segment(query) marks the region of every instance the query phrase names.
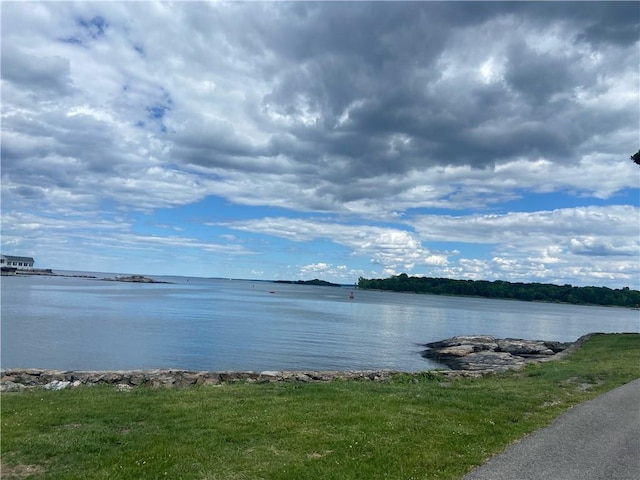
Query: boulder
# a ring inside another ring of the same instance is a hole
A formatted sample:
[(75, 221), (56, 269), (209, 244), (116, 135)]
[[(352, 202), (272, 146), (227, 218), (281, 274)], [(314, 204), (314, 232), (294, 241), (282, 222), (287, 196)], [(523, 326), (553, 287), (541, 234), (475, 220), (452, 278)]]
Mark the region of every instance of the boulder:
[(438, 350), (439, 355), (444, 356), (463, 357), (475, 352), (476, 351), (473, 345), (465, 344), (467, 345), (463, 345), (453, 346), (442, 348)]
[(465, 336), (458, 336), (426, 344), (427, 350), (421, 352), (423, 356), (443, 364), (454, 370), (483, 371), (502, 371), (508, 368), (518, 368), (522, 366), (528, 361), (533, 361), (552, 357), (568, 348), (572, 343), (553, 342), (507, 338), (501, 339), (485, 335), (469, 335)]
[(485, 352), (472, 353), (465, 357), (458, 360), (458, 368), (466, 370), (491, 370), (500, 371), (509, 368), (519, 367), (525, 364), (525, 359), (521, 357), (504, 352), (484, 351)]
[(11, 380), (4, 380), (0, 385), (0, 392), (13, 392), (22, 391), (28, 388), (33, 388), (28, 386), (21, 383), (17, 383)]
[(496, 341), (498, 345), (497, 351), (506, 352), (515, 355), (552, 355), (555, 353), (546, 346), (545, 342), (541, 341), (530, 341), (518, 339), (505, 339)]
[(72, 382), (60, 380), (54, 380), (50, 382), (46, 384), (45, 384), (43, 388), (47, 390), (62, 390), (68, 388), (72, 385)]
[(570, 347), (583, 343), (585, 337), (588, 338), (592, 335), (590, 333), (588, 336), (582, 337), (575, 342), (569, 342), (547, 341), (543, 342), (547, 348), (554, 352), (554, 354), (562, 352), (566, 350)]
[(473, 345), (482, 350), (489, 350), (495, 347), (496, 341), (495, 337), (486, 335), (462, 335), (439, 341), (426, 344), (425, 346), (431, 348), (443, 348), (464, 345)]

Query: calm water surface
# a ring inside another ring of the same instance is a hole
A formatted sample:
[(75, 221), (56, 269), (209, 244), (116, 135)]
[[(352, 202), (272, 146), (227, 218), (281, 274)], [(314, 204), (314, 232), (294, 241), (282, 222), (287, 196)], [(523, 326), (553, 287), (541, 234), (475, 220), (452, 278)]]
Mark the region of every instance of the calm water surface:
[(461, 334), (487, 334), (502, 337), (571, 341), (588, 332), (639, 332), (640, 326), (639, 311), (615, 308), (591, 307), (355, 290), (355, 299), (348, 299), (351, 289), (280, 284), (250, 281), (173, 277), (154, 277), (174, 284), (137, 284), (64, 277), (19, 276), (1, 278), (1, 368), (22, 367), (95, 370), (170, 368), (197, 370), (323, 370), (390, 369), (418, 371), (442, 366), (420, 357), (421, 344)]

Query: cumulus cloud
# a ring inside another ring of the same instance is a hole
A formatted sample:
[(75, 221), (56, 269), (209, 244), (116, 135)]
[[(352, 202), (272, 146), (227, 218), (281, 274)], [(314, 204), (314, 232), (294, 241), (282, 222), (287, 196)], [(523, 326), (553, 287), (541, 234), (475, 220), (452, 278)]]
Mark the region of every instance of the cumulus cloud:
[(637, 220), (640, 215), (640, 210), (636, 206), (617, 206), (604, 207), (582, 207), (549, 211), (525, 212), (514, 212), (503, 214), (479, 214), (462, 216), (429, 215), (416, 217), (412, 224), (421, 237), (426, 239), (476, 243), (525, 243), (533, 238), (536, 242), (543, 237), (555, 242), (560, 241), (569, 242), (572, 238), (592, 235), (596, 233), (601, 237), (624, 239), (627, 242), (630, 238), (637, 246), (640, 242), (634, 236), (637, 231)]
[(408, 231), (395, 228), (380, 227), (368, 225), (357, 225), (343, 224), (323, 221), (280, 217), (254, 220), (229, 222), (224, 225), (237, 230), (271, 235), (297, 242), (307, 242), (319, 239), (328, 239), (335, 243), (349, 247), (354, 255), (366, 257), (370, 262), (382, 265), (386, 272), (396, 272), (412, 270), (416, 265), (442, 265), (447, 263), (447, 253), (434, 251), (424, 248), (415, 235)]
[[(197, 169), (210, 180), (208, 193), (227, 195), (232, 201), (249, 202), (241, 187), (224, 189), (237, 175), (250, 174), (259, 189), (269, 191), (264, 202), (273, 205), (297, 205), (310, 210), (335, 211), (382, 201), (406, 208), (399, 199), (421, 190), (435, 192), (431, 205), (465, 206), (436, 186), (450, 180), (430, 177), (441, 167), (466, 165), (496, 173), (496, 183), (508, 180), (499, 174), (505, 165), (542, 160), (552, 167), (562, 166), (569, 174), (560, 188), (585, 175), (576, 175), (587, 166), (596, 168), (585, 155), (598, 155), (601, 161), (612, 162), (634, 138), (637, 110), (629, 100), (637, 99), (637, 59), (632, 42), (602, 42), (617, 9), (592, 6), (593, 15), (566, 16), (567, 9), (533, 9), (487, 6), (458, 18), (460, 7), (434, 4), (279, 4), (239, 5), (183, 3), (170, 6), (123, 4), (56, 8), (41, 3), (38, 8), (58, 27), (38, 32), (19, 4), (6, 7), (4, 15), (8, 27), (3, 45), (3, 81), (11, 94), (5, 108), (3, 158), (14, 159), (55, 157), (72, 170), (79, 162), (83, 172), (67, 172), (67, 180), (102, 167), (103, 174), (136, 176), (155, 162), (161, 168)], [(38, 102), (18, 110), (12, 102), (14, 92), (43, 91), (52, 107), (44, 113)], [(289, 175), (290, 189), (269, 189), (272, 175)], [(8, 182), (35, 184), (36, 178), (18, 178), (7, 160)], [(593, 102), (595, 96), (618, 95), (629, 103)], [(623, 174), (611, 188), (630, 187)], [(31, 27), (34, 38), (23, 37), (19, 26)], [(611, 135), (623, 136), (628, 143), (610, 144)], [(535, 182), (535, 173), (524, 170), (519, 176)], [(149, 192), (146, 184), (135, 189), (141, 196)], [(166, 20), (165, 34), (159, 35), (158, 26)], [(137, 200), (130, 196), (122, 202), (129, 206)], [(188, 196), (176, 202), (188, 203), (195, 200)], [(614, 68), (616, 75), (601, 75)]]
[[(527, 234), (509, 237), (514, 244), (544, 237), (548, 223), (577, 222), (578, 210), (505, 215), (491, 221), (485, 214), (533, 193), (544, 196), (558, 193), (600, 204), (639, 188), (637, 168), (625, 159), (637, 148), (640, 48), (637, 6), (632, 3), (608, 2), (540, 4), (523, 2), (387, 2), (165, 3), (157, 2), (9, 3), (2, 5), (2, 215), (45, 211), (61, 220), (70, 210), (107, 217), (119, 214), (132, 226), (139, 215), (200, 205), (215, 197), (230, 205), (274, 209), (277, 213), (256, 210), (255, 218), (228, 228), (264, 233), (296, 242), (325, 238), (391, 272), (428, 267), (447, 275), (503, 271), (513, 258), (497, 249), (495, 260), (467, 258), (428, 244), (446, 233), (462, 242), (497, 237), (500, 221)], [(617, 238), (583, 230), (555, 240), (563, 250), (554, 253), (546, 240), (527, 251), (527, 258), (577, 262), (583, 273), (592, 266), (580, 262), (635, 254), (637, 247), (626, 232)], [(283, 208), (293, 215), (322, 212), (325, 223), (279, 216)], [(206, 233), (189, 236), (184, 230), (185, 243), (207, 249)], [(211, 212), (194, 215), (200, 224), (211, 223)], [(439, 214), (457, 211), (466, 223)], [(538, 224), (540, 232), (525, 228), (524, 223)], [(358, 236), (357, 230), (370, 237), (369, 244)], [(550, 275), (547, 261), (541, 275)]]
[[(572, 278), (579, 278), (582, 284), (592, 284), (603, 278), (622, 278), (633, 283), (640, 251), (637, 228), (640, 208), (628, 206), (610, 206), (499, 214), (448, 216), (438, 215), (420, 216), (411, 221), (411, 228), (406, 230), (368, 225), (338, 224), (318, 219), (272, 218), (230, 222), (225, 225), (235, 230), (265, 234), (299, 242), (308, 242), (320, 239), (327, 239), (348, 247), (354, 256), (361, 256), (380, 266), (380, 272), (388, 275), (414, 271), (432, 276), (448, 276), (478, 279), (507, 279), (515, 281), (522, 278), (568, 282)], [(491, 245), (493, 254), (489, 260), (466, 258), (472, 252), (470, 246), (478, 243)], [(441, 245), (456, 244), (460, 250), (452, 248), (447, 250), (428, 248), (429, 243)], [(306, 274), (311, 267), (326, 267), (326, 262), (320, 262), (305, 269)], [(469, 244), (466, 248), (458, 244)]]
[(299, 266), (299, 271), (298, 276), (300, 279), (323, 278), (329, 278), (334, 279), (334, 281), (345, 283), (353, 283), (355, 278), (356, 279), (364, 274), (363, 270), (350, 269), (345, 265), (335, 265), (330, 263), (318, 262), (318, 263), (303, 265)]
[(635, 206), (617, 206), (604, 207), (583, 207), (550, 211), (522, 212), (460, 216), (422, 216), (415, 219), (413, 225), (420, 238), (426, 241), (442, 241), (472, 244), (484, 243), (492, 246), (493, 256), (491, 260), (473, 261), (473, 269), (466, 259), (452, 273), (465, 276), (492, 278), (537, 278), (570, 283), (570, 279), (578, 278), (581, 284), (596, 284), (603, 278), (623, 278), (628, 282), (634, 282), (637, 275), (637, 260), (640, 256), (640, 241), (638, 235), (638, 221), (640, 209)]
[(21, 51), (10, 45), (3, 49), (1, 62), (3, 79), (15, 85), (19, 85), (21, 89), (37, 96), (40, 93), (64, 96), (71, 94), (73, 90), (70, 74), (70, 60), (56, 56), (50, 57), (38, 57)]

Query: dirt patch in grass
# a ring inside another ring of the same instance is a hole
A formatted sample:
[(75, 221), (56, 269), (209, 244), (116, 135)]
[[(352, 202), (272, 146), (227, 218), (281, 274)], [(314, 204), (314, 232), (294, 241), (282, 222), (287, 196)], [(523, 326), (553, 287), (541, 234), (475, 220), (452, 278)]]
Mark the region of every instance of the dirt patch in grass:
[(308, 458), (313, 459), (318, 459), (323, 458), (332, 453), (334, 452), (330, 450), (326, 450), (328, 451), (318, 452), (314, 452), (307, 455)]
[(39, 465), (32, 465), (18, 464), (14, 465), (0, 464), (0, 478), (8, 480), (14, 480), (25, 479), (31, 476), (45, 474), (45, 468)]

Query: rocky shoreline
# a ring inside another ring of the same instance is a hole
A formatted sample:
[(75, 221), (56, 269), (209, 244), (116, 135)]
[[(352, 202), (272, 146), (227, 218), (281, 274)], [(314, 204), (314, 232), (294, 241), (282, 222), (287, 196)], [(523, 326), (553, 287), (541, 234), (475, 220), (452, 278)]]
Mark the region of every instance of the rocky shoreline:
[(141, 275), (127, 275), (123, 276), (119, 276), (100, 279), (106, 281), (124, 282), (135, 283), (160, 283), (167, 284), (172, 282), (155, 280), (155, 279)]
[(461, 370), (480, 371), (489, 370), (497, 372), (508, 369), (522, 367), (528, 363), (548, 360), (584, 339), (584, 336), (576, 342), (565, 342), (517, 339), (509, 338), (501, 339), (486, 335), (477, 335), (473, 336), (459, 336), (423, 345), (428, 348), (422, 352), (423, 357), (437, 361), (455, 370)]
[(10, 274), (17, 276), (48, 276), (57, 277), (76, 278), (95, 279), (103, 281), (139, 283), (148, 283), (171, 284), (172, 282), (156, 280), (156, 279), (142, 275), (120, 275), (113, 277), (100, 278), (94, 275), (84, 274), (61, 274), (53, 272), (51, 269), (32, 269), (28, 270), (18, 270)]
[(380, 382), (390, 380), (394, 375), (403, 374), (411, 376), (413, 382), (418, 382), (427, 375), (431, 377), (474, 377), (521, 368), (529, 363), (561, 359), (579, 347), (594, 334), (592, 333), (579, 338), (576, 342), (569, 343), (525, 340), (519, 339), (498, 339), (488, 336), (460, 336), (427, 344), (423, 356), (439, 361), (453, 369), (410, 373), (391, 370), (363, 371), (298, 371), (226, 372), (193, 371), (173, 369), (161, 370), (89, 371), (72, 371), (37, 369), (12, 369), (0, 370), (0, 392), (11, 392), (37, 388), (56, 390), (97, 385), (111, 385), (123, 392), (139, 386), (173, 388), (184, 388), (208, 385), (217, 386), (236, 382), (256, 383), (293, 382), (306, 383), (339, 380), (355, 380)]

